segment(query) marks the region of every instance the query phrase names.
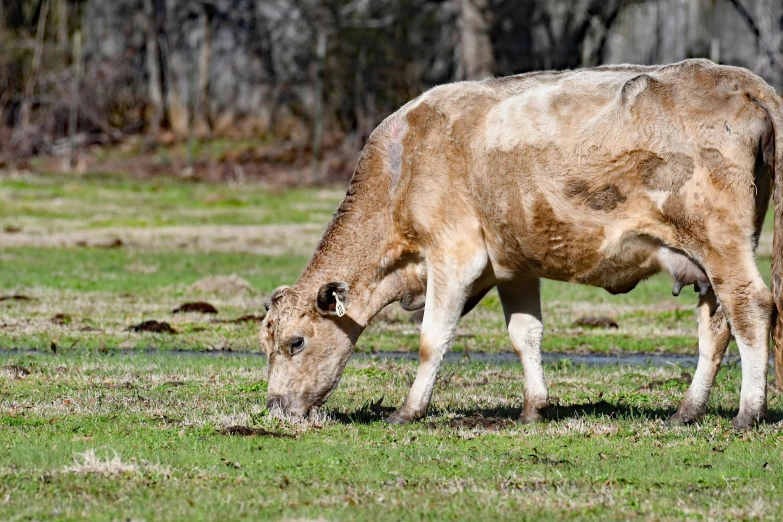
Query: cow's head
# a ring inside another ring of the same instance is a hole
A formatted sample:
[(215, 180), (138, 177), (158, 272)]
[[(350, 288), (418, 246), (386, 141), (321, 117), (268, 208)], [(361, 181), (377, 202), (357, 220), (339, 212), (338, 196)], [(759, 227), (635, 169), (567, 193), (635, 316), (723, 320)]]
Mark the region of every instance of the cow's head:
[(309, 292), (285, 286), (275, 290), (267, 307), (267, 313), (259, 333), (261, 347), (268, 357), (269, 370), (268, 387), (268, 408), (279, 406), (286, 414), (307, 415), (312, 408), (323, 404), (337, 385), (362, 327), (353, 320), (348, 285), (342, 281), (323, 284), (317, 292)]

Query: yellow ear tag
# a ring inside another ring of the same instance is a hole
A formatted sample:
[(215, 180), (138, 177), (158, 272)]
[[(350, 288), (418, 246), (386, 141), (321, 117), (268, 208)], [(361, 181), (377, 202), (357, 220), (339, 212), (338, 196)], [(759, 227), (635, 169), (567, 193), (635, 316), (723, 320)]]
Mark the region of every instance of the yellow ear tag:
[(339, 317), (343, 317), (345, 314), (345, 307), (343, 303), (339, 298), (335, 291), (334, 293), (333, 291), (333, 296), (335, 297), (336, 303), (336, 312), (338, 316)]

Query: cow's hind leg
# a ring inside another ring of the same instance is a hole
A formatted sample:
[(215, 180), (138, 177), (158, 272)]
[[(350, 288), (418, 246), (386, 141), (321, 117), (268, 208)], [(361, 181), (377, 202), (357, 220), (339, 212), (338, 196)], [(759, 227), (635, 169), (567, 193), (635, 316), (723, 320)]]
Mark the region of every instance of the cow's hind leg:
[(519, 420), (524, 423), (534, 422), (541, 419), (541, 411), (548, 405), (548, 394), (543, 372), (541, 356), (541, 346), (543, 331), (540, 297), (540, 282), (536, 277), (526, 280), (498, 285), (498, 291), (502, 303), (508, 330), (514, 350), (521, 359), (524, 375), (524, 408)]
[(710, 392), (731, 337), (728, 322), (722, 308), (718, 304), (714, 291), (710, 290), (706, 295), (699, 298), (698, 317), (699, 359), (692, 383), (682, 402), (678, 412), (671, 417), (671, 423), (686, 424), (700, 420), (706, 412)]
[(402, 407), (390, 415), (386, 422), (394, 424), (404, 424), (422, 418), (425, 414), (430, 401), (438, 369), (445, 354), (452, 342), (457, 325), (471, 291), (471, 286), (483, 273), (487, 264), (487, 251), (476, 252), (472, 255), (465, 255), (464, 251), (451, 254), (427, 257), (427, 286), (420, 342), (420, 365), (414, 382)]
[(764, 419), (766, 415), (766, 394), (769, 348), (770, 325), (773, 302), (771, 293), (764, 283), (756, 265), (752, 249), (748, 248), (734, 257), (729, 250), (713, 256), (707, 262), (707, 268), (720, 304), (728, 318), (732, 333), (737, 341), (742, 363), (742, 377), (739, 413), (733, 421), (735, 428), (744, 429), (752, 426)]

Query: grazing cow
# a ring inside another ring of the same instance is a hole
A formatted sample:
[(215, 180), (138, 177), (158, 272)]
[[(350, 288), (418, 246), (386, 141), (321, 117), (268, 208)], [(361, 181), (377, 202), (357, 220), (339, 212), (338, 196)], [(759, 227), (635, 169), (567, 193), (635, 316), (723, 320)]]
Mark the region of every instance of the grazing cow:
[[(734, 426), (747, 429), (765, 417), (770, 326), (773, 318), (777, 385), (782, 386), (783, 308), (783, 103), (770, 86), (745, 69), (716, 65), (706, 60), (689, 60), (666, 66), (609, 66), (572, 71), (544, 72), (438, 86), (414, 100), (386, 119), (372, 134), (360, 158), (348, 191), (298, 283), (274, 291), (259, 339), (269, 359), (268, 403), (292, 414), (305, 414), (324, 403), (337, 384), (356, 341), (373, 316), (388, 304), (399, 300), (407, 311), (424, 307), (418, 374), (403, 405), (387, 421), (401, 424), (421, 418), (426, 413), (441, 360), (452, 342), (458, 321), (494, 286), (498, 289), (513, 347), (522, 360), (525, 381), (523, 423), (539, 419), (548, 399), (541, 361), (542, 322), (539, 285), (542, 278), (592, 285), (614, 293), (631, 291), (639, 281), (661, 271), (674, 278), (674, 293), (692, 283), (699, 292), (699, 359), (693, 382), (672, 421), (689, 422), (700, 419), (731, 335), (736, 338), (743, 363), (740, 405)], [(755, 249), (773, 186), (775, 224), (772, 292), (765, 286), (756, 264)]]

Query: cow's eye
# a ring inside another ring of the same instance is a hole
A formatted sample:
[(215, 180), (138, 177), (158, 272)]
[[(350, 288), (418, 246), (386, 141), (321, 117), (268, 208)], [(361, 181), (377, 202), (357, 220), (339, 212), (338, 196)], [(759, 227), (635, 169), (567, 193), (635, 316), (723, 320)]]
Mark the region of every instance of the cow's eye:
[(294, 355), (302, 351), (304, 347), (305, 342), (303, 337), (296, 337), (291, 341), (290, 348), (290, 355)]

